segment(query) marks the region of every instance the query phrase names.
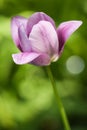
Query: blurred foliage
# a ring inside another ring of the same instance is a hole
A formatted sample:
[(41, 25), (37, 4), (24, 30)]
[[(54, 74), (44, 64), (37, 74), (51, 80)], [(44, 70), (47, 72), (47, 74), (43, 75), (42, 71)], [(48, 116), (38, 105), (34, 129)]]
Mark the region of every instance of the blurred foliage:
[[(46, 13), (52, 17), (56, 22), (57, 26), (60, 22), (74, 19), (83, 20), (83, 26), (71, 36), (67, 43), (63, 54), (59, 60), (51, 65), (52, 71), (57, 83), (59, 93), (63, 102), (66, 111), (72, 128), (72, 130), (87, 130), (87, 32), (86, 34), (87, 26), (87, 0), (81, 1), (83, 0), (27, 0), (23, 1), (19, 0), (0, 0), (0, 130), (62, 130), (62, 124), (59, 113), (57, 109), (57, 105), (53, 93), (52, 88), (46, 73), (45, 69), (40, 67), (36, 67), (32, 65), (27, 65), (19, 66), (14, 64), (12, 59), (11, 54), (18, 52), (18, 50), (14, 44), (11, 37), (10, 24), (11, 18), (15, 15), (22, 15), (28, 17), (34, 12), (38, 11), (42, 11)], [(75, 75), (67, 71), (66, 62), (70, 56), (75, 55), (80, 56), (83, 60), (85, 65), (85, 69), (79, 74)]]

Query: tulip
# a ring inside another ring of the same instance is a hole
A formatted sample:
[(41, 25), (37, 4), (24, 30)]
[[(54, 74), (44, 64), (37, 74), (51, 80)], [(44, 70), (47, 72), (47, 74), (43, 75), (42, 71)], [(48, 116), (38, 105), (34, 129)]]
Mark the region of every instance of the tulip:
[(18, 64), (26, 64), (28, 63), (40, 66), (46, 66), (51, 64), (51, 62), (54, 62), (58, 60), (60, 56), (63, 51), (65, 43), (72, 33), (78, 29), (82, 23), (82, 21), (78, 21), (74, 20), (61, 23), (58, 27), (59, 28), (56, 28), (55, 23), (51, 17), (50, 17), (46, 14), (42, 12), (38, 12), (36, 13), (35, 13), (30, 17), (28, 19), (21, 16), (17, 16), (12, 18), (11, 24), (11, 28), (12, 36), (14, 42), (21, 52), (17, 54), (13, 54), (12, 56), (15, 63)]

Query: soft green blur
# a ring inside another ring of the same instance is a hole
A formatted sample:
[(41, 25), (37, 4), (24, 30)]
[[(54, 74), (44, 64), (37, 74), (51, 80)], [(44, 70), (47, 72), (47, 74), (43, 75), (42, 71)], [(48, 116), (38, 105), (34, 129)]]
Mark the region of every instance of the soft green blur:
[[(11, 17), (17, 15), (21, 15), (25, 17), (28, 17), (34, 13), (38, 11), (42, 11), (46, 13), (52, 17), (55, 21), (57, 26), (63, 21), (74, 20), (83, 20), (83, 25), (70, 37), (65, 46), (64, 52), (59, 60), (51, 65), (52, 71), (55, 78), (60, 96), (62, 100), (69, 120), (72, 130), (87, 130), (87, 0), (29, 0), (0, 0), (0, 130), (63, 130), (63, 126), (54, 96), (53, 91), (46, 72), (44, 68), (39, 67), (31, 65), (25, 65), (19, 66), (14, 63), (12, 59), (11, 54), (19, 52), (12, 40), (10, 28)], [(74, 58), (70, 57), (74, 55)]]

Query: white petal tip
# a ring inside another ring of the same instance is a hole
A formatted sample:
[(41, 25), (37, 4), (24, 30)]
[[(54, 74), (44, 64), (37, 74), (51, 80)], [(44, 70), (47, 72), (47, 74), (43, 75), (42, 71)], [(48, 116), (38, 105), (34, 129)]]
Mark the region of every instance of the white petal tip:
[(27, 53), (23, 53), (13, 54), (12, 56), (13, 60), (15, 63), (20, 65), (30, 63), (40, 55), (41, 54), (33, 53), (29, 53), (25, 52)]

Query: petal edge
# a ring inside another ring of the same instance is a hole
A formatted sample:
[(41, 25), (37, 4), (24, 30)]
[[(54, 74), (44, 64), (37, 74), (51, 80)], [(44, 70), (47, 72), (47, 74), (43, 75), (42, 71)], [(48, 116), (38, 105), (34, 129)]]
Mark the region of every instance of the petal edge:
[(83, 21), (79, 21), (73, 20), (74, 21), (69, 21), (61, 23), (57, 29), (57, 33), (59, 40), (59, 53), (61, 53), (62, 49), (63, 51), (64, 45), (65, 43), (72, 33), (74, 32), (81, 26), (82, 22)]
[(33, 26), (38, 23), (38, 22), (44, 20), (42, 21), (46, 21), (50, 22), (55, 28), (55, 24), (54, 21), (51, 17), (46, 14), (42, 12), (38, 12), (34, 13), (31, 17), (29, 17), (27, 24), (27, 30), (26, 28), (28, 37), (31, 31)]
[(12, 56), (13, 60), (15, 63), (20, 65), (29, 63), (39, 56), (41, 54), (33, 53), (20, 53), (16, 54), (13, 54)]
[(12, 18), (11, 23), (11, 31), (13, 40), (17, 47), (21, 50), (20, 42), (18, 34), (18, 29), (21, 24), (24, 24), (22, 25), (26, 26), (27, 20), (27, 19), (21, 16), (16, 16)]

